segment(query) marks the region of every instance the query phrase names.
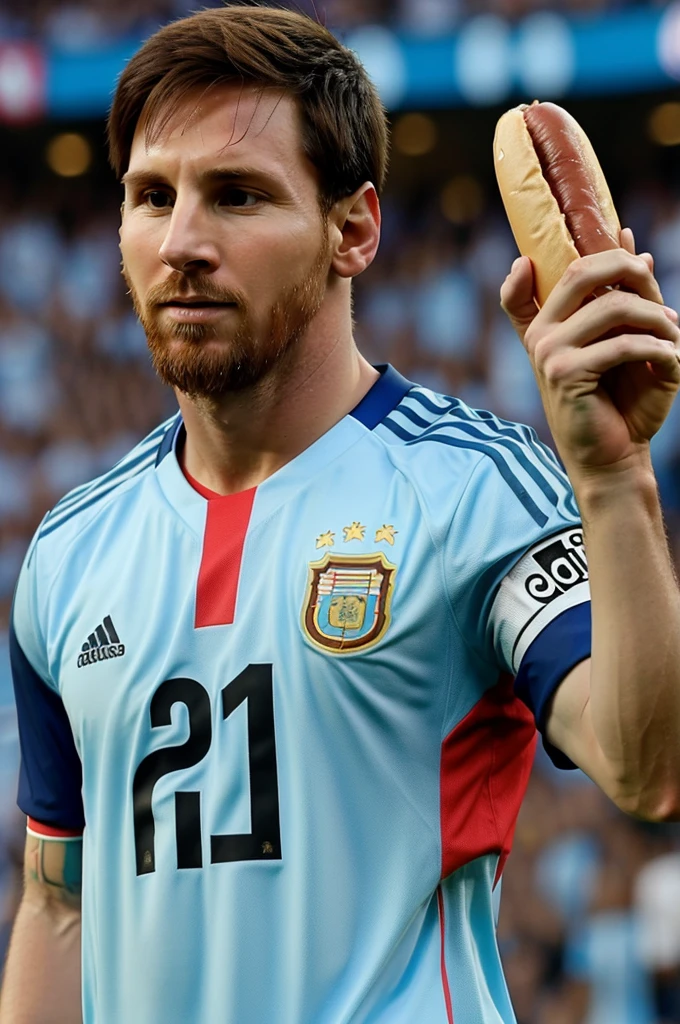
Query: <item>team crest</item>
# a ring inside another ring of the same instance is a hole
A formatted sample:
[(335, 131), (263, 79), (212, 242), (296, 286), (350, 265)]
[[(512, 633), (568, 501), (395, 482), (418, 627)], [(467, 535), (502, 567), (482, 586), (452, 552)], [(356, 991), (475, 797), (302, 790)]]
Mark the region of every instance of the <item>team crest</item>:
[(390, 563), (380, 551), (369, 555), (348, 556), (329, 552), (321, 560), (310, 563), (308, 585), (302, 615), (302, 623), (305, 634), (316, 647), (335, 653), (348, 653), (366, 649), (379, 641), (389, 625), (391, 597), (396, 566)]

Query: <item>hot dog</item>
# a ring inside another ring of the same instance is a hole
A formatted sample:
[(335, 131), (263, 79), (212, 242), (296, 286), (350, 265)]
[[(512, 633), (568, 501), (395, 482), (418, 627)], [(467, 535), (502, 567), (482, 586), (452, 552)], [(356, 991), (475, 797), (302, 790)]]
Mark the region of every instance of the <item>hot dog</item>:
[(498, 184), (510, 225), (521, 254), (531, 257), (534, 267), (536, 304), (541, 307), (568, 265), (578, 257), (620, 247), (620, 223), (602, 170), (589, 140), (575, 119), (565, 110), (554, 103), (534, 101), (532, 105), (521, 105), (506, 112), (498, 121), (494, 141), (494, 162)]

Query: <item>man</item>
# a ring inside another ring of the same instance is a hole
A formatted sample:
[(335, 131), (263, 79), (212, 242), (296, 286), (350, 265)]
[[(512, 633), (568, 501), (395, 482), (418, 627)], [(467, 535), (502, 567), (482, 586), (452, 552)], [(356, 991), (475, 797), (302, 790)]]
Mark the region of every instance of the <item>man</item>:
[[(502, 297), (534, 364), (549, 419), (579, 503), (554, 457), (526, 430), (409, 383), (392, 369), (374, 369), (358, 354), (352, 338), (351, 279), (372, 263), (378, 244), (387, 133), (380, 104), (355, 57), (314, 21), (280, 10), (234, 7), (202, 13), (160, 30), (131, 61), (119, 82), (110, 120), (111, 158), (125, 185), (121, 238), (124, 272), (159, 374), (176, 390), (181, 415), (158, 428), (108, 475), (71, 493), (46, 516), (27, 557), (15, 598), (13, 656), (22, 743), (21, 807), (28, 815), (26, 889), (9, 952), (1, 1024), (80, 1020), (80, 890), (82, 849), (82, 1014), (88, 1024), (172, 1022), (458, 1024), (513, 1020), (495, 943), (494, 898), (532, 761), (536, 720), (556, 761), (581, 766), (624, 809), (655, 820), (679, 814), (680, 610), (649, 459), (648, 440), (664, 419), (680, 380), (676, 315), (664, 308), (649, 260), (622, 249), (575, 263), (537, 316), (529, 260), (519, 260), (503, 287)], [(592, 659), (590, 624), (583, 531), (592, 575)]]

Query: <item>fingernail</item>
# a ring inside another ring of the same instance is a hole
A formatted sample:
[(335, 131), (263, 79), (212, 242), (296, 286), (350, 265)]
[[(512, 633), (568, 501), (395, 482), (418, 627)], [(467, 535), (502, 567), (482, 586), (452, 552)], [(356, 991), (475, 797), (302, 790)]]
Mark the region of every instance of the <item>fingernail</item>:
[(670, 307), (664, 306), (663, 308), (665, 313), (669, 320), (677, 324), (679, 320), (678, 312)]
[(511, 268), (511, 272), (514, 272), (515, 270), (519, 265), (521, 263), (522, 257), (520, 256), (515, 259), (513, 263)]

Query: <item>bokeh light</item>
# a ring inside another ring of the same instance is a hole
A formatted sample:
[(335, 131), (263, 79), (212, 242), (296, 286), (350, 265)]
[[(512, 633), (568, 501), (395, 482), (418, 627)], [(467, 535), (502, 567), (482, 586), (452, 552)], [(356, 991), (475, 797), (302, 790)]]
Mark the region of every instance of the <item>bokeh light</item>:
[(437, 141), (437, 131), (436, 126), (432, 118), (420, 113), (409, 113), (402, 116), (396, 123), (393, 133), (393, 144), (398, 151), (407, 156), (421, 156), (433, 151)]
[(474, 177), (470, 175), (459, 175), (451, 179), (443, 188), (440, 197), (441, 210), (445, 218), (454, 224), (460, 225), (470, 223), (476, 219), (482, 211), (484, 206), (484, 193), (480, 182)]
[(680, 144), (680, 102), (665, 102), (657, 106), (651, 111), (648, 122), (648, 133), (653, 142), (662, 146), (674, 146)]
[(60, 133), (52, 138), (48, 144), (46, 151), (46, 160), (48, 165), (54, 173), (62, 177), (76, 177), (88, 172), (92, 162), (92, 149), (90, 143), (83, 135), (75, 133)]

